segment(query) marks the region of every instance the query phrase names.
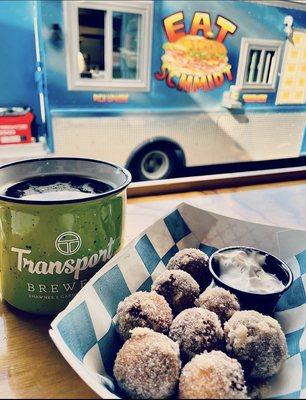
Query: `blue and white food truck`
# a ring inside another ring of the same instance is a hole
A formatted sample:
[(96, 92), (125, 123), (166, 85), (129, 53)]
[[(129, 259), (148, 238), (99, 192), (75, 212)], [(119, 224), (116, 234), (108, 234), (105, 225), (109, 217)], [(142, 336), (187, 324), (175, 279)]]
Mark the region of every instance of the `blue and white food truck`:
[(0, 6), (0, 33), (7, 38), (6, 45), (0, 48), (0, 107), (29, 106), (36, 117), (32, 143), (0, 145), (0, 162), (14, 157), (43, 155), (48, 152), (58, 155), (70, 155), (98, 158), (123, 165), (130, 169), (137, 180), (159, 179), (173, 176), (177, 168), (299, 157), (306, 149), (304, 140), (306, 113), (306, 5), (299, 1), (114, 1), (95, 0), (69, 1), (55, 0), (2, 2)]

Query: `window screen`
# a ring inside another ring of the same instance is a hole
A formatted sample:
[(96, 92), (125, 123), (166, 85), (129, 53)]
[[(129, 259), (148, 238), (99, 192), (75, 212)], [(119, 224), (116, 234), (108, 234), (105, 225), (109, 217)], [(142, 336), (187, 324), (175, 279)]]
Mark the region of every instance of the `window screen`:
[(249, 54), (249, 60), (248, 67), (246, 72), (247, 76), (246, 82), (250, 84), (254, 83), (261, 84), (271, 84), (273, 79), (275, 68), (275, 64), (276, 52), (272, 50), (273, 51), (269, 51), (258, 49), (252, 49)]
[(273, 91), (276, 86), (277, 75), (279, 67), (280, 54), (282, 43), (277, 41), (253, 39), (249, 38), (242, 38), (237, 76), (237, 85), (244, 90), (248, 90)]

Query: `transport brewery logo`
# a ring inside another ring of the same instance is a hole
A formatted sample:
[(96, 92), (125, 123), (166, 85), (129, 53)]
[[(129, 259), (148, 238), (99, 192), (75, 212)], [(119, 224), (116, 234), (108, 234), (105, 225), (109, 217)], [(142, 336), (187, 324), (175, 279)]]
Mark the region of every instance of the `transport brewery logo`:
[(82, 242), (81, 238), (77, 233), (68, 231), (70, 232), (65, 232), (61, 234), (56, 238), (55, 243), (55, 247), (58, 252), (63, 255), (72, 255), (74, 254), (81, 248)]
[[(101, 262), (105, 263), (111, 258), (114, 252), (114, 247), (119, 238), (114, 239), (110, 237), (106, 247), (101, 249), (96, 253), (76, 259), (69, 258), (64, 261), (56, 260), (50, 260), (46, 261), (29, 258), (33, 250), (11, 247), (11, 251), (17, 254), (17, 268), (20, 272), (25, 271), (31, 274), (46, 275), (50, 275), (73, 274), (73, 278), (77, 281), (80, 277), (81, 272), (94, 267)], [(55, 246), (60, 253), (68, 256), (75, 253), (81, 246), (82, 242), (80, 236), (73, 232), (65, 232), (56, 238)]]
[(168, 87), (187, 92), (208, 91), (222, 86), (225, 79), (232, 82), (233, 76), (229, 62), (227, 49), (224, 42), (228, 34), (234, 34), (237, 29), (237, 25), (220, 15), (216, 17), (215, 24), (218, 28), (218, 32), (216, 36), (212, 30), (211, 18), (209, 12), (195, 12), (190, 27), (189, 32), (186, 32), (184, 18), (184, 14), (181, 10), (163, 19), (163, 28), (168, 41), (163, 44), (164, 53), (161, 58), (161, 71), (154, 74), (157, 80), (165, 80)]

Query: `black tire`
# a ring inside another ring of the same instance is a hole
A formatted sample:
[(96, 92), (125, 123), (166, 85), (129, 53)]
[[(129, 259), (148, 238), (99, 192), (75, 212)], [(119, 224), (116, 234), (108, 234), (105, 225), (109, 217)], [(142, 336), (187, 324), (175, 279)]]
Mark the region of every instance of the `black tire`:
[[(142, 181), (162, 179), (173, 177), (178, 166), (178, 161), (174, 149), (170, 147), (164, 145), (152, 144), (153, 145), (148, 145), (137, 153), (133, 159), (130, 165), (130, 170), (132, 174), (134, 181)], [(158, 167), (158, 158), (163, 159), (164, 164), (162, 164), (160, 170), (153, 171), (154, 167), (152, 167), (152, 171), (150, 174), (150, 160), (156, 158), (156, 162)]]

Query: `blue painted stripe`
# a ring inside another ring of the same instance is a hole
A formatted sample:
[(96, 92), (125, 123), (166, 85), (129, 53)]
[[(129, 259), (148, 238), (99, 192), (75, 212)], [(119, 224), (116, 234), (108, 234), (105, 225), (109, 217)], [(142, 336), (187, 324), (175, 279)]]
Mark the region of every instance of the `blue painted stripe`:
[(147, 235), (144, 235), (137, 243), (135, 247), (145, 266), (150, 274), (154, 271), (160, 261), (160, 258), (154, 247), (149, 239)]
[(212, 246), (211, 246), (201, 243), (199, 247), (199, 249), (203, 252), (209, 257), (217, 250), (218, 250), (218, 249)]
[(144, 291), (149, 292), (151, 291), (151, 287), (153, 283), (153, 281), (151, 277), (148, 277), (145, 282), (143, 282), (141, 286), (136, 290), (139, 291)]
[(277, 304), (276, 311), (283, 311), (298, 307), (304, 304), (305, 300), (305, 291), (302, 279), (299, 276), (293, 283), (289, 290), (283, 294)]
[(165, 266), (167, 266), (168, 263), (172, 256), (173, 257), (179, 250), (178, 248), (175, 244), (174, 246), (170, 248), (166, 254), (162, 257), (162, 261)]
[(113, 376), (113, 368), (116, 355), (122, 345), (122, 342), (116, 330), (114, 323), (112, 323), (107, 333), (100, 339), (98, 343), (100, 352), (104, 367), (106, 371), (109, 376)]
[(297, 392), (293, 392), (282, 396), (277, 396), (276, 399), (299, 399), (300, 397), (300, 391), (295, 391)]
[(175, 243), (179, 242), (182, 239), (186, 236), (191, 233), (191, 231), (181, 215), (178, 210), (175, 210), (175, 211), (168, 215), (164, 220), (165, 223)]
[(298, 354), (300, 351), (300, 340), (303, 333), (304, 329), (299, 330), (286, 335), (286, 339), (287, 343), (289, 356), (292, 356)]
[(82, 361), (87, 352), (97, 343), (97, 340), (92, 322), (87, 306), (85, 301), (78, 306), (74, 309), (61, 320), (58, 325), (58, 329), (63, 339), (69, 348), (76, 357), (81, 361)]
[(305, 273), (306, 273), (306, 250), (297, 255), (296, 258), (299, 264), (301, 275)]
[(301, 389), (306, 389), (306, 350), (301, 352), (302, 368), (302, 378)]
[(93, 286), (97, 293), (103, 304), (106, 308), (112, 318), (116, 313), (119, 302), (123, 299), (131, 294), (131, 293), (120, 270), (118, 266), (115, 266), (102, 276), (95, 282)]

